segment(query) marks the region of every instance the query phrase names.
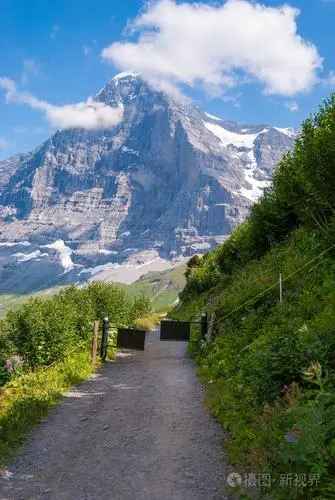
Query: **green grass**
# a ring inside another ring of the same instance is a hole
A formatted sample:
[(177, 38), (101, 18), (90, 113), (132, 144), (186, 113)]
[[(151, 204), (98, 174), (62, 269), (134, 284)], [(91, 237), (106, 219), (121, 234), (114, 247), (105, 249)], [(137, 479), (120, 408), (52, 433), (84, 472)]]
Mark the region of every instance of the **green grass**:
[(120, 286), (131, 298), (142, 294), (150, 298), (154, 310), (158, 311), (168, 309), (178, 298), (179, 292), (185, 287), (185, 280), (184, 273), (186, 268), (186, 264), (165, 271), (155, 272), (151, 272), (143, 276), (133, 283), (129, 285), (124, 284), (120, 284)]
[(0, 317), (5, 316), (9, 310), (13, 310), (20, 306), (24, 302), (30, 297), (39, 297), (41, 298), (51, 296), (59, 291), (63, 287), (54, 287), (41, 291), (35, 292), (31, 294), (24, 295), (6, 294), (0, 294)]
[(138, 328), (145, 329), (146, 331), (150, 331), (154, 329), (159, 323), (161, 319), (161, 314), (156, 313), (152, 313), (151, 315), (141, 318), (138, 319), (134, 322)]
[(0, 316), (5, 316), (8, 311), (16, 308), (26, 300), (27, 300), (28, 296), (29, 295), (15, 295), (1, 294), (0, 297)]
[(41, 369), (17, 376), (0, 389), (0, 465), (7, 463), (9, 459), (13, 457), (17, 448), (23, 441), (28, 431), (40, 421), (59, 400), (64, 393), (73, 385), (77, 385), (86, 379), (94, 370), (89, 358), (88, 349), (84, 352), (76, 352), (58, 364), (47, 369)]

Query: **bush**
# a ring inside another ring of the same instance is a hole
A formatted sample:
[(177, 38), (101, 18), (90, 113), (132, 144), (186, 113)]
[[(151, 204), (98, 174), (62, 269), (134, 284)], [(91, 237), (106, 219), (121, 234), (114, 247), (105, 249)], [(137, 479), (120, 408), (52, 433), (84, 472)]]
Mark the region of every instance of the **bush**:
[(5, 319), (0, 323), (0, 385), (11, 377), (6, 368), (6, 360), (14, 354), (24, 357), (27, 367), (45, 366), (62, 359), (71, 350), (84, 341), (90, 341), (93, 321), (108, 316), (112, 325), (127, 326), (131, 324), (139, 317), (148, 316), (151, 311), (150, 300), (144, 297), (135, 298), (132, 302), (123, 291), (110, 283), (94, 282), (80, 289), (70, 286), (61, 291), (49, 299), (31, 298), (14, 311), (9, 311)]
[(13, 341), (9, 337), (5, 327), (5, 323), (2, 319), (0, 322), (0, 386), (10, 379), (11, 375), (6, 366), (7, 360), (11, 358), (11, 356), (15, 355), (16, 351)]

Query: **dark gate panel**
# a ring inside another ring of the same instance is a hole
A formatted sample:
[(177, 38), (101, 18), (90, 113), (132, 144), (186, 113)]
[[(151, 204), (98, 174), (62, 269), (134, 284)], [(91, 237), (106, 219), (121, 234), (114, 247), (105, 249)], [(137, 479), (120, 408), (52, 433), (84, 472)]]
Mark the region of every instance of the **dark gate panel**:
[(118, 328), (117, 343), (117, 347), (120, 348), (144, 351), (145, 339), (146, 330), (132, 329), (122, 328)]
[(181, 341), (190, 341), (190, 322), (173, 321), (161, 320), (160, 335), (160, 340)]

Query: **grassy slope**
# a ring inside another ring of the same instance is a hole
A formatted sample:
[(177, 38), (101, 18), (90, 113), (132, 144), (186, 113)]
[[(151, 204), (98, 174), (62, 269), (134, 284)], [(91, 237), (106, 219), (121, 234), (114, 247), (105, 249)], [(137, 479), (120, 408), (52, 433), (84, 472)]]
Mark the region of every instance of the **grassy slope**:
[(0, 294), (0, 317), (5, 316), (7, 312), (11, 309), (15, 309), (21, 304), (26, 301), (30, 297), (39, 297), (41, 298), (51, 296), (58, 291), (63, 287), (54, 287), (48, 289), (30, 294), (24, 295)]
[[(321, 252), (328, 245), (322, 244), (320, 235), (301, 228), (281, 244), (276, 246), (261, 259), (250, 262), (236, 271), (230, 279), (222, 278), (213, 289), (201, 294), (195, 294), (174, 312), (175, 318), (186, 319), (194, 318), (203, 307), (211, 313), (215, 311), (218, 320), (214, 344), (194, 353), (200, 364), (200, 373), (208, 384), (213, 414), (232, 436), (227, 442), (230, 462), (237, 467), (249, 467), (254, 471), (269, 473), (278, 481), (280, 473), (320, 474), (320, 488), (275, 487), (275, 498), (335, 498), (330, 492), (335, 491), (334, 472), (335, 459), (334, 390), (335, 381), (334, 368), (335, 251), (331, 251), (284, 282), (284, 303), (279, 305), (279, 290), (277, 286), (238, 311), (223, 319), (228, 313), (277, 282), (279, 270), (285, 278)], [(302, 371), (307, 369), (312, 361), (320, 362), (323, 369), (322, 379), (312, 376), (313, 384), (305, 380)], [(292, 436), (293, 441), (287, 441), (285, 436)]]
[(152, 302), (152, 306), (154, 310), (163, 310), (169, 307), (178, 299), (178, 295), (185, 285), (185, 280), (184, 273), (186, 268), (186, 264), (165, 271), (157, 272), (152, 272), (145, 275), (132, 284), (128, 285), (120, 284), (121, 288), (131, 297), (138, 296), (142, 294), (148, 296)]

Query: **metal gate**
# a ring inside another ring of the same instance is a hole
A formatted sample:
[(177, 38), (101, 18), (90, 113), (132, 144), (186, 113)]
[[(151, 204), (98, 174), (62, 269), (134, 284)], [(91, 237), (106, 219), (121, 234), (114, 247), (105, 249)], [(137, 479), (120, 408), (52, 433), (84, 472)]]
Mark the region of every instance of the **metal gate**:
[(146, 331), (137, 329), (127, 328), (118, 328), (117, 339), (117, 346), (118, 348), (138, 350), (144, 351)]
[[(161, 321), (160, 328), (160, 341), (170, 341), (197, 342), (202, 339), (204, 339), (207, 331), (207, 313), (203, 312), (201, 315), (201, 321), (181, 321), (165, 319)], [(116, 344), (110, 347), (144, 351), (145, 345), (146, 331), (144, 330), (133, 328), (129, 328), (111, 327), (109, 323), (109, 318), (105, 317), (103, 320), (102, 336), (101, 343), (101, 357), (104, 362), (107, 356), (107, 352), (109, 333), (109, 329), (113, 328), (117, 329), (117, 335)], [(200, 325), (200, 338), (193, 340), (190, 339), (191, 333), (191, 325), (192, 323)]]
[(113, 328), (117, 329), (117, 334), (116, 345), (110, 346), (113, 347), (134, 350), (144, 351), (145, 345), (145, 341), (146, 331), (144, 330), (133, 328), (123, 328), (110, 326), (108, 316), (103, 319), (102, 329), (101, 350), (101, 357), (104, 362), (107, 355), (107, 351), (109, 339), (109, 329)]
[(190, 338), (191, 330), (191, 324), (196, 324), (200, 325), (200, 338), (205, 338), (208, 326), (207, 313), (203, 312), (201, 315), (201, 321), (182, 321), (165, 319), (161, 321), (160, 328), (160, 341), (180, 341), (191, 342)]
[(160, 330), (160, 340), (165, 341), (167, 340), (172, 341), (190, 341), (190, 322), (185, 322), (169, 320), (162, 320)]

